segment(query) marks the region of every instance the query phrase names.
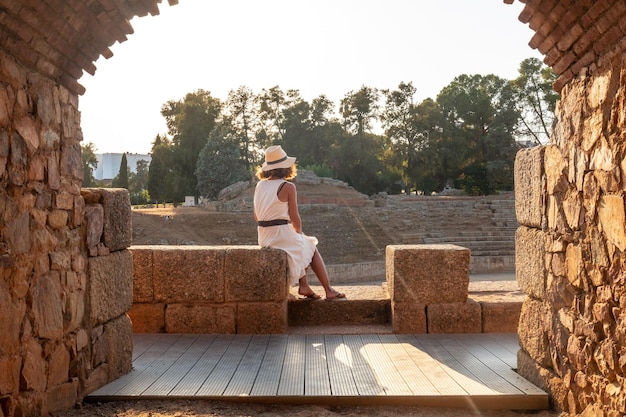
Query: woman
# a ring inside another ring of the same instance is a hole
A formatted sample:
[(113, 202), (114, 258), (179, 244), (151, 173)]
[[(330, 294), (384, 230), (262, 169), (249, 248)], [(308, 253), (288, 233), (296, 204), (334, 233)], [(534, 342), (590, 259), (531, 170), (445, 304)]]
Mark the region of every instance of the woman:
[(265, 163), (257, 170), (257, 177), (261, 180), (256, 187), (254, 197), (254, 216), (258, 224), (258, 242), (260, 246), (280, 249), (286, 252), (288, 256), (289, 275), (290, 285), (300, 284), (298, 292), (304, 299), (314, 300), (322, 298), (312, 290), (307, 281), (307, 268), (311, 267), (325, 290), (325, 296), (326, 300), (345, 298), (345, 294), (336, 291), (330, 285), (327, 271), (323, 260), (316, 247), (318, 239), (302, 234), (302, 224), (298, 209), (296, 188), (294, 184), (287, 181), (296, 177), (297, 171), (295, 164), (296, 158), (288, 156), (281, 146), (271, 146), (265, 150)]

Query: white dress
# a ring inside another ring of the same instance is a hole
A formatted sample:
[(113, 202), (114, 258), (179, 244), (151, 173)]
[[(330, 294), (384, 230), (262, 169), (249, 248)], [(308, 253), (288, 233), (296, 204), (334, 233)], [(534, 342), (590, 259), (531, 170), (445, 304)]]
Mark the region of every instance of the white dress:
[[(281, 249), (288, 254), (288, 274), (290, 286), (296, 284), (300, 278), (306, 275), (306, 269), (310, 264), (318, 242), (316, 238), (297, 233), (290, 224), (265, 227), (258, 226), (258, 244), (262, 247)], [(258, 221), (267, 221), (281, 219), (289, 220), (288, 203), (280, 201), (277, 195), (280, 186), (287, 181), (283, 180), (263, 180), (256, 184), (254, 199), (254, 210)]]

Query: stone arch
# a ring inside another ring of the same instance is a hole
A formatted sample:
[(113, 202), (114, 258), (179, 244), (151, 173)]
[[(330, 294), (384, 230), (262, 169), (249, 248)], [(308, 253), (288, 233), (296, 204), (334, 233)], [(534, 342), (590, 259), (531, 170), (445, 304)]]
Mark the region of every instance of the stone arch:
[[(94, 292), (90, 285), (90, 262), (84, 218), (94, 213), (85, 207), (94, 201), (115, 205), (119, 197), (81, 192), (82, 169), (80, 154), (81, 131), (77, 97), (85, 92), (79, 81), (83, 71), (94, 75), (98, 56), (111, 57), (110, 45), (124, 41), (133, 30), (129, 22), (134, 16), (157, 15), (159, 0), (0, 0), (0, 416), (39, 415), (71, 406), (85, 394), (129, 369), (128, 356), (108, 348), (123, 340), (129, 329), (123, 305), (117, 306), (123, 313), (102, 317), (94, 313)], [(520, 325), (521, 350), (518, 363), (522, 374), (549, 390), (556, 406), (574, 413), (603, 411), (618, 414), (626, 413), (625, 365), (626, 326), (622, 311), (626, 306), (624, 271), (626, 243), (624, 196), (626, 180), (626, 156), (622, 141), (626, 120), (622, 109), (625, 98), (626, 1), (620, 0), (527, 0), (519, 19), (535, 32), (529, 44), (540, 51), (559, 77), (554, 86), (562, 95), (551, 145), (519, 153), (516, 175), (517, 214), (521, 225), (517, 238), (520, 283), (529, 295), (523, 309)], [(102, 251), (121, 248), (110, 268), (124, 269), (128, 262), (122, 242), (113, 242)]]

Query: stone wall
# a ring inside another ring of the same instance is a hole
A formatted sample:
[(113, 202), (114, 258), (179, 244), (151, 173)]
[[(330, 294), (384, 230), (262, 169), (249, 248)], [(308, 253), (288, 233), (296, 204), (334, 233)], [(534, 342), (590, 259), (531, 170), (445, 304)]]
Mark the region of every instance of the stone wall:
[(131, 249), (134, 264), (133, 279), (134, 292), (132, 309), (129, 313), (132, 319), (134, 331), (141, 333), (208, 333), (233, 334), (237, 333), (254, 334), (287, 333), (287, 261), (285, 252), (274, 249), (264, 249), (254, 246), (134, 246)]
[(520, 373), (549, 391), (556, 406), (573, 414), (616, 416), (626, 414), (626, 236), (624, 199), (626, 188), (626, 147), (624, 142), (626, 125), (626, 59), (619, 46), (615, 51), (584, 70), (562, 90), (562, 97), (557, 107), (552, 145), (521, 151), (516, 159), (516, 212), (520, 226), (516, 234), (517, 257), (517, 278), (520, 286), (528, 295), (522, 309), (519, 330), (521, 349), (518, 359)]
[[(77, 95), (27, 69), (0, 51), (0, 400), (0, 416), (36, 416), (73, 406), (88, 391), (128, 370), (130, 363), (117, 346), (130, 350), (131, 343), (128, 339), (130, 324), (124, 313), (125, 305), (109, 311), (110, 298), (102, 298), (98, 290), (99, 281), (89, 277), (101, 269), (91, 260), (105, 261), (98, 258), (88, 258), (85, 242), (85, 204), (80, 188), (83, 173), (80, 151), (81, 132)], [(121, 255), (109, 260), (119, 268), (130, 266), (129, 256), (124, 265)]]

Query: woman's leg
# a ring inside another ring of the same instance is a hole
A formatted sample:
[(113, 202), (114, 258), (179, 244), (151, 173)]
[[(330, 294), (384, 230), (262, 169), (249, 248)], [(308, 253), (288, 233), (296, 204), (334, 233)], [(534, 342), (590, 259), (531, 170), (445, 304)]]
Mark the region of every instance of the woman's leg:
[(319, 281), (322, 285), (326, 293), (326, 299), (339, 298), (344, 298), (345, 295), (335, 290), (331, 287), (329, 279), (327, 270), (325, 264), (321, 255), (316, 248), (310, 265), (317, 277)]

